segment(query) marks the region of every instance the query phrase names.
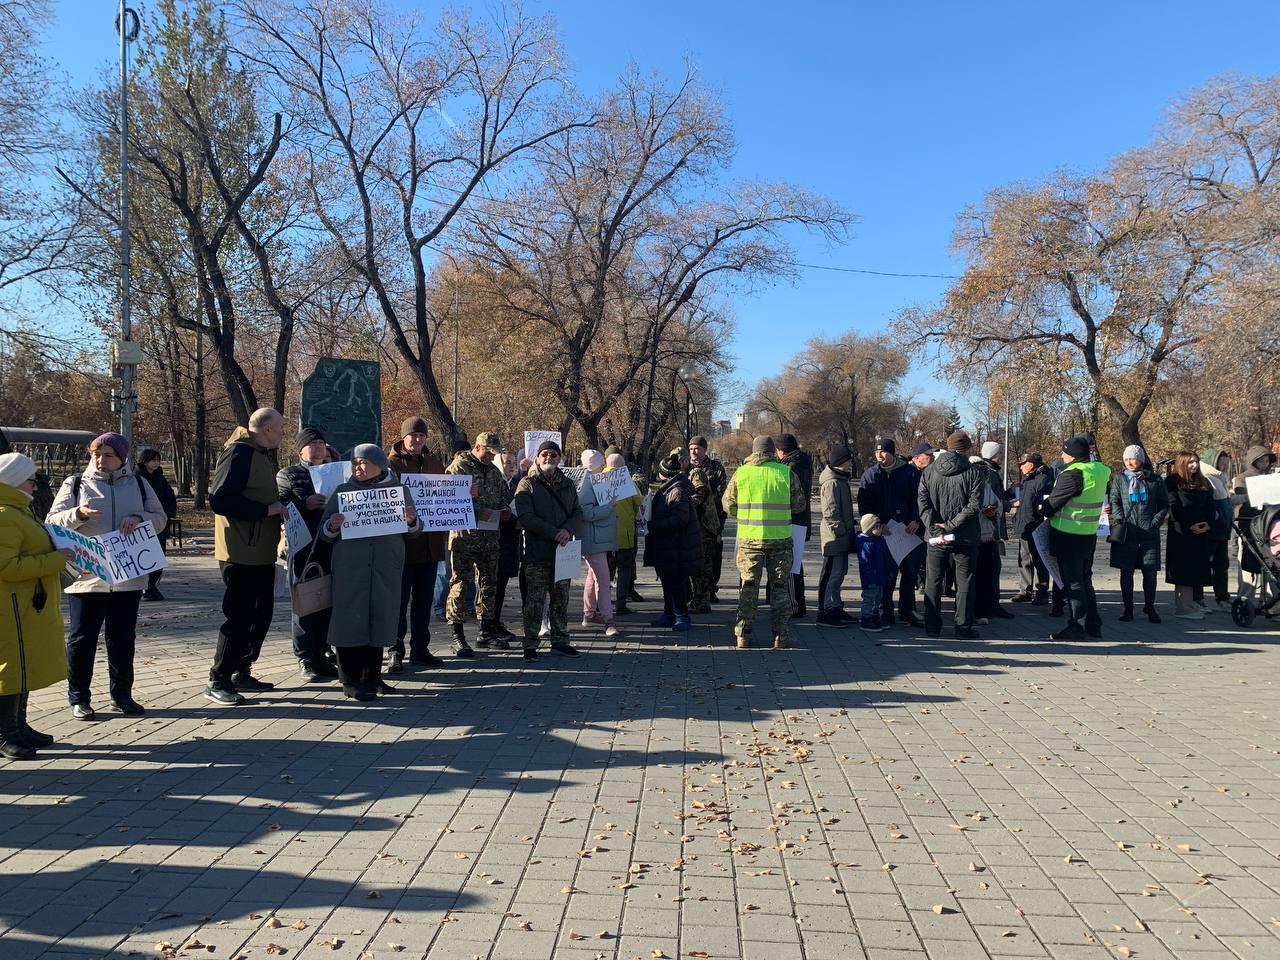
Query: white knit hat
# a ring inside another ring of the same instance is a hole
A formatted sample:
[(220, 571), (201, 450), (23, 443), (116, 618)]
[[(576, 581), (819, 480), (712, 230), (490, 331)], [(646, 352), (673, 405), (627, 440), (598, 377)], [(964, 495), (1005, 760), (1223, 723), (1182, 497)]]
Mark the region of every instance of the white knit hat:
[(1003, 449), (1001, 444), (995, 441), (988, 440), (982, 444), (980, 451), (982, 459), (991, 460), (1000, 455)]
[(33, 477), (37, 471), (35, 463), (28, 457), (20, 453), (9, 453), (0, 456), (0, 484), (16, 487), (21, 483)]
[(1143, 447), (1137, 444), (1131, 444), (1124, 449), (1122, 459), (1125, 460), (1133, 459), (1143, 463), (1147, 463), (1147, 457)]

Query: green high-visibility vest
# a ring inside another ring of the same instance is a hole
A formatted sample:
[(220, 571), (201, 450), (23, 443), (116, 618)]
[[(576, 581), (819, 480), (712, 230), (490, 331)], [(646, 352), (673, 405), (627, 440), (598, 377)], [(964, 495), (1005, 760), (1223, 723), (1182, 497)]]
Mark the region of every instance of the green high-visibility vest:
[(785, 464), (778, 461), (757, 465), (745, 465), (739, 468), (735, 475), (738, 526), (737, 535), (739, 539), (763, 541), (787, 539), (791, 537), (791, 469)]
[(1092, 536), (1096, 535), (1100, 521), (1111, 471), (1105, 464), (1094, 461), (1075, 461), (1066, 466), (1064, 470), (1077, 470), (1083, 474), (1084, 484), (1082, 491), (1049, 520), (1051, 527), (1065, 533)]

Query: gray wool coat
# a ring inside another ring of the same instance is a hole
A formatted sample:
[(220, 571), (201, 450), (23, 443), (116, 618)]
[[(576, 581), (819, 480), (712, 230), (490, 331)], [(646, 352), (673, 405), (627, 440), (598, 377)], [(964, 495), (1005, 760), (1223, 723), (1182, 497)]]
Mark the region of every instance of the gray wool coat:
[[(399, 612), (406, 538), (418, 536), (422, 528), (420, 519), (416, 519), (408, 533), (343, 540), (341, 528), (336, 535), (328, 530), (329, 517), (338, 512), (338, 496), (340, 492), (401, 484), (394, 472), (387, 471), (375, 481), (363, 482), (352, 479), (340, 485), (326, 503), (320, 526), (320, 536), (334, 543), (331, 564), (333, 580), (333, 600), (328, 639), (330, 645), (343, 648), (366, 646), (389, 648), (397, 641)], [(413, 503), (409, 491), (404, 487), (406, 503)]]

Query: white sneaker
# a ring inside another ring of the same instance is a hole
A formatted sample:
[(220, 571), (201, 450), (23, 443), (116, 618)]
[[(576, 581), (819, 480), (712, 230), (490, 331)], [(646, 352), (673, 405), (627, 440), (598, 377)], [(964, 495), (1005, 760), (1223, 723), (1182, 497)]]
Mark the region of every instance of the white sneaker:
[(1192, 608), (1201, 612), (1210, 612), (1210, 608), (1202, 602), (1196, 601), (1192, 601)]
[(989, 625), (989, 618), (976, 618), (975, 624), (984, 626)]
[(605, 637), (613, 637), (617, 636), (619, 631), (613, 623), (608, 623), (605, 628), (604, 633)]
[(1178, 612), (1174, 615), (1176, 619), (1195, 621), (1202, 621), (1206, 619), (1205, 613), (1197, 609), (1193, 609), (1182, 612)]
[(1218, 612), (1229, 615), (1231, 614), (1233, 605), (1231, 601), (1219, 601), (1214, 605), (1214, 609)]

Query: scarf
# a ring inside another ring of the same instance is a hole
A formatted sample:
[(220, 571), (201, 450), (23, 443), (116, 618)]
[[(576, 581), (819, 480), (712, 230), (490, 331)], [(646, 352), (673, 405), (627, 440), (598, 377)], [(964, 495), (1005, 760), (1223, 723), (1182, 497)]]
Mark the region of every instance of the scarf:
[(1143, 472), (1126, 469), (1124, 473), (1128, 480), (1128, 487), (1129, 503), (1146, 503), (1148, 499), (1148, 486)]

